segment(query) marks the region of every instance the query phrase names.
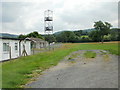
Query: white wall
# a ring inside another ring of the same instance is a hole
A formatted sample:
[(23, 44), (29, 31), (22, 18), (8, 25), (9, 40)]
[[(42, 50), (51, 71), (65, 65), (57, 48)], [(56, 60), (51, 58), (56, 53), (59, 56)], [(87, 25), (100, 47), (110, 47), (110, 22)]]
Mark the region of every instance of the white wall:
[(9, 43), (9, 45), (11, 48), (11, 58), (17, 58), (19, 55), (19, 48), (16, 52), (15, 47), (15, 43), (18, 43), (18, 49), (19, 47), (19, 41), (17, 40), (12, 40), (2, 39), (4, 40), (0, 40), (1, 42), (0, 41), (1, 47), (2, 60), (5, 60), (10, 59), (10, 52), (8, 51), (3, 51), (3, 43)]
[[(11, 40), (3, 39), (1, 40), (0, 38), (0, 62), (2, 60), (6, 60), (10, 59), (10, 52), (8, 51), (3, 51), (3, 43), (9, 43), (9, 46), (11, 46), (11, 58), (15, 58), (19, 57), (19, 44), (19, 40)], [(31, 42), (30, 41), (26, 41), (25, 46), (26, 51), (28, 55), (31, 55), (31, 43), (30, 45)], [(23, 40), (21, 43), (21, 54), (22, 56), (23, 46)], [(15, 50), (15, 43), (18, 43), (17, 46), (18, 44), (18, 50)]]
[[(15, 58), (19, 57), (19, 41), (17, 40), (12, 40), (10, 41), (11, 51), (11, 58)], [(18, 46), (18, 50), (15, 50), (15, 44), (16, 42)]]
[(23, 44), (25, 44), (25, 49), (28, 55), (31, 55), (31, 41), (26, 41), (26, 43), (23, 42), (25, 41), (21, 41), (21, 54), (22, 56), (23, 48)]

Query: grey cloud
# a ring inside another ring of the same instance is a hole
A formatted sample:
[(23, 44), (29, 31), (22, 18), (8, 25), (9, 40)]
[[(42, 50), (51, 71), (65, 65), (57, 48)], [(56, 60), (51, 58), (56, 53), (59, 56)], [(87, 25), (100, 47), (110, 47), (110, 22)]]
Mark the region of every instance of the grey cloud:
[(116, 18), (117, 20), (117, 7), (118, 9), (117, 4), (116, 2), (104, 2), (102, 3), (101, 3), (99, 7), (95, 8), (97, 7), (91, 9), (85, 10), (79, 10), (80, 6), (75, 7), (74, 10), (68, 11), (63, 11), (65, 12), (61, 14), (61, 19), (65, 22), (69, 24), (74, 24), (74, 25), (76, 24), (86, 26), (86, 27), (90, 25), (89, 24), (93, 25), (91, 24), (95, 22), (94, 21), (102, 20), (105, 21), (111, 21), (111, 22), (115, 20)]
[[(50, 1), (45, 1), (47, 2), (42, 2), (37, 4), (24, 2), (18, 3), (20, 2), (14, 3), (16, 2), (7, 2), (3, 3), (2, 9), (3, 11), (2, 15), (3, 22), (2, 20), (3, 26), (3, 30), (7, 32), (22, 33), (28, 33), (34, 31), (34, 30), (40, 32), (40, 33), (44, 32), (44, 20), (43, 22), (44, 15), (43, 17), (44, 10), (48, 9), (52, 9), (54, 12), (54, 23), (53, 21), (54, 26), (54, 30), (55, 32), (60, 30), (71, 29), (80, 29), (91, 28), (93, 27), (93, 23), (98, 20), (108, 21), (111, 23), (117, 20), (117, 2), (105, 2), (97, 3), (97, 4), (90, 7), (86, 9), (87, 8), (80, 9), (83, 7), (78, 4), (76, 5), (71, 9), (69, 9), (69, 7), (64, 8), (64, 1), (58, 2), (59, 3), (54, 3)], [(24, 23), (28, 22), (29, 19), (28, 18), (27, 16), (31, 16), (29, 18), (32, 18), (33, 22), (36, 18), (33, 18), (34, 15), (38, 16), (37, 17), (39, 16), (38, 20), (31, 24), (33, 27), (29, 28), (26, 28), (26, 24)], [(38, 13), (30, 13), (28, 12), (32, 12), (32, 10), (38, 11), (36, 12)], [(27, 6), (28, 11), (27, 12), (24, 10)], [(20, 16), (23, 16), (21, 19)], [(34, 14), (33, 15), (29, 15), (30, 14)], [(87, 7), (89, 6), (84, 6)], [(27, 15), (25, 14), (29, 14)], [(94, 6), (96, 7), (93, 7)]]
[(19, 18), (20, 14), (22, 14), (22, 7), (27, 6), (27, 4), (26, 3), (18, 2), (2, 2), (2, 22), (4, 23), (5, 22), (6, 23), (13, 22), (17, 19)]

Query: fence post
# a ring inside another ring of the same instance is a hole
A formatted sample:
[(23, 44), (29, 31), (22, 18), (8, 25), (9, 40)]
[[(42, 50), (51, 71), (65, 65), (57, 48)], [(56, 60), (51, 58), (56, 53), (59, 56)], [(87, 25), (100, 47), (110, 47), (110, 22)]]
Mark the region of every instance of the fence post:
[(9, 46), (9, 56), (11, 60), (11, 46)]

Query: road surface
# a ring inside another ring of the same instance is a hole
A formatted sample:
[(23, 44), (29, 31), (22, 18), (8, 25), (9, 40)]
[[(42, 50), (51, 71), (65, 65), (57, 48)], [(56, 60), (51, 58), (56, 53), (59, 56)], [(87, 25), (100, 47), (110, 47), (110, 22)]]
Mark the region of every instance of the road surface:
[[(26, 84), (26, 86), (24, 87), (37, 88), (118, 88), (118, 56), (109, 54), (105, 51), (101, 52), (100, 50), (91, 50), (97, 53), (97, 55), (96, 57), (91, 59), (90, 58), (86, 58), (82, 55), (87, 51), (85, 50), (81, 50), (74, 52), (70, 55), (66, 57), (65, 58), (65, 59), (60, 62), (57, 66), (52, 67), (49, 69), (41, 73), (43, 74), (36, 78), (36, 81), (32, 82), (33, 83)], [(77, 54), (77, 56), (73, 59), (69, 60), (68, 58), (73, 54)], [(106, 53), (108, 54), (105, 54)]]

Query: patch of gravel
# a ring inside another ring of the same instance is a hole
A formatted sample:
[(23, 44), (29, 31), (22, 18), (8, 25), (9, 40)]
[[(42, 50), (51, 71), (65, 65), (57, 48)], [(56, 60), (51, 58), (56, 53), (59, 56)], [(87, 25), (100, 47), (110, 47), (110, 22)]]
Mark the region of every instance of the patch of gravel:
[[(51, 68), (47, 70), (42, 72), (42, 73), (43, 74), (36, 78), (36, 81), (32, 82), (33, 83), (26, 84), (25, 88), (26, 87), (37, 88), (118, 88), (118, 56), (109, 54), (109, 52), (108, 51), (100, 50), (78, 50), (80, 51), (76, 51), (65, 57), (57, 66), (51, 67)], [(82, 55), (87, 51), (92, 51), (96, 53), (98, 55), (94, 58), (86, 58)], [(70, 60), (69, 59), (69, 58), (76, 53), (76, 56)]]

